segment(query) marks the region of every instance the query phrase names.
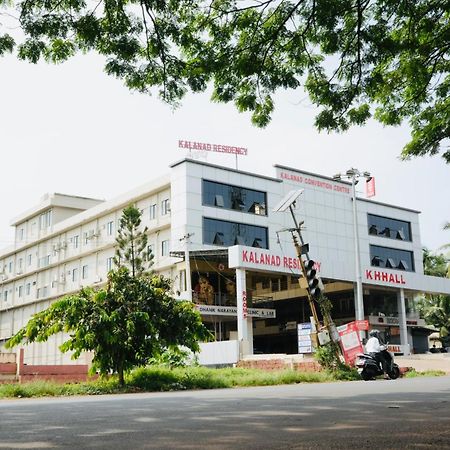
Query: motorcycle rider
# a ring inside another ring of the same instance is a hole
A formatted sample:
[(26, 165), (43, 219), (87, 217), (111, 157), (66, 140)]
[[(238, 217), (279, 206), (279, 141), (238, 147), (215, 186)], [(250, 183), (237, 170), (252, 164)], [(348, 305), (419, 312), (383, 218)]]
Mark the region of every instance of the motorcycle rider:
[(387, 347), (382, 340), (380, 336), (380, 331), (374, 329), (369, 332), (369, 338), (365, 346), (366, 352), (372, 355), (381, 366), (384, 374), (384, 378), (388, 378), (387, 372), (388, 370), (387, 365), (387, 361), (383, 352), (385, 351)]

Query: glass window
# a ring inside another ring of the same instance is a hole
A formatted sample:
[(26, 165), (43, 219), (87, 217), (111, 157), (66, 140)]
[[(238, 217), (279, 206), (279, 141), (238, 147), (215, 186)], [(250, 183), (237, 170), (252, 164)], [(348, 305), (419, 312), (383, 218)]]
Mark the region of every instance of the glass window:
[(42, 230), (47, 228), (51, 226), (52, 222), (52, 210), (48, 210), (47, 212), (43, 213), (39, 216), (39, 228)]
[(169, 254), (169, 240), (165, 240), (161, 242), (161, 255), (164, 256), (168, 256)]
[(266, 193), (261, 191), (214, 182), (213, 181), (203, 180), (203, 189), (202, 196), (203, 204), (205, 205), (234, 210), (260, 215), (267, 215), (266, 204)]
[(30, 295), (31, 285), (30, 283), (27, 283), (25, 289), (25, 291), (26, 295)]
[(29, 267), (32, 263), (32, 256), (30, 253), (27, 258), (28, 258), (28, 265)]
[(78, 270), (79, 269), (75, 268), (72, 271), (72, 281), (74, 282), (78, 280)]
[(23, 293), (23, 286), (19, 286), (18, 289), (18, 296), (19, 298), (22, 297)]
[(264, 248), (268, 249), (268, 229), (264, 227), (207, 218), (203, 218), (203, 240), (204, 244), (209, 244), (225, 246), (242, 245)]
[(107, 257), (106, 264), (106, 268), (108, 272), (112, 270), (113, 268), (113, 262), (114, 258), (113, 257), (109, 257), (108, 259)]
[(111, 221), (107, 223), (107, 235), (110, 236), (113, 234), (114, 228), (114, 221)]
[(370, 250), (371, 266), (408, 271), (415, 271), (414, 264), (414, 259), (413, 252), (404, 250), (390, 248), (372, 245), (370, 245)]
[(170, 203), (169, 199), (166, 199), (161, 202), (161, 215), (167, 215), (170, 211)]
[(82, 279), (84, 279), (88, 278), (88, 265), (83, 265), (82, 268)]
[(74, 237), (73, 235), (73, 247), (74, 249), (78, 248), (79, 244), (79, 235), (75, 235)]
[(151, 204), (149, 208), (149, 216), (150, 220), (152, 220), (156, 219), (156, 215), (157, 209), (156, 211), (157, 205), (155, 204)]
[(384, 217), (371, 214), (368, 214), (368, 233), (371, 235), (375, 235), (392, 239), (407, 241), (412, 241), (411, 234), (411, 227), (410, 222), (403, 221)]

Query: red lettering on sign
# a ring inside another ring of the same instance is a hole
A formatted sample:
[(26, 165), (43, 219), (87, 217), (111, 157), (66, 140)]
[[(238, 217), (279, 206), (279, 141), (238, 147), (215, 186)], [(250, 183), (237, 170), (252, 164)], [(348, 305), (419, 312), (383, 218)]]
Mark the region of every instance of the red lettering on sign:
[(403, 275), (401, 274), (390, 274), (386, 272), (374, 271), (367, 269), (366, 268), (365, 275), (366, 279), (369, 280), (382, 281), (394, 284), (402, 284), (402, 285), (406, 284), (406, 280), (405, 280)]

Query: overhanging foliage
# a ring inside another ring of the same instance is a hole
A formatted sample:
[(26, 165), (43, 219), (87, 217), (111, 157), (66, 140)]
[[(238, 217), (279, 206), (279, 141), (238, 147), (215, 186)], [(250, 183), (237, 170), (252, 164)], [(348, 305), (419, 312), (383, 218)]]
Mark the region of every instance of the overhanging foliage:
[[(254, 124), (267, 126), (274, 108), (273, 93), (280, 89), (305, 88), (314, 104), (321, 109), (314, 122), (319, 130), (346, 130), (350, 125), (362, 125), (372, 116), (385, 125), (398, 125), (406, 120), (412, 128), (412, 139), (403, 150), (403, 157), (442, 153), (445, 160), (450, 161), (448, 142), (450, 135), (450, 2), (446, 0), (302, 0), (295, 1), (177, 0), (166, 1), (153, 0), (30, 0), (12, 5), (18, 16), (26, 39), (17, 46), (18, 57), (35, 63), (42, 58), (52, 62), (62, 62), (78, 52), (96, 51), (107, 58), (105, 69), (107, 73), (122, 79), (130, 89), (150, 93), (154, 87), (165, 101), (176, 105), (188, 90), (199, 92), (213, 84), (212, 100), (222, 102), (234, 102), (239, 111), (251, 111)], [(10, 35), (0, 33), (0, 53), (13, 51), (14, 43)]]

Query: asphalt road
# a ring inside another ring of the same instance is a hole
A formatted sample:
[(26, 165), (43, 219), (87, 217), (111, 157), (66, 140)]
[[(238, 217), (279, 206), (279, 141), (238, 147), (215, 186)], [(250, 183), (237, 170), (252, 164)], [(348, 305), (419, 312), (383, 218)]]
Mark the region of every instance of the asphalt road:
[(121, 449), (292, 449), (405, 449), (450, 449), (450, 376), (445, 377), (404, 379), (393, 381), (350, 382), (319, 384), (301, 384), (284, 386), (164, 393), (46, 399), (0, 400), (0, 449), (40, 449), (55, 448), (78, 449), (94, 448)]

